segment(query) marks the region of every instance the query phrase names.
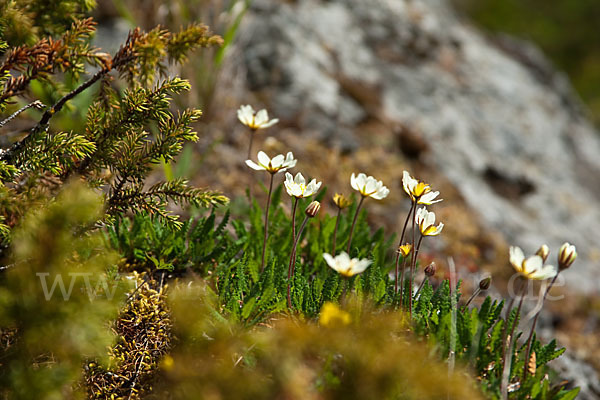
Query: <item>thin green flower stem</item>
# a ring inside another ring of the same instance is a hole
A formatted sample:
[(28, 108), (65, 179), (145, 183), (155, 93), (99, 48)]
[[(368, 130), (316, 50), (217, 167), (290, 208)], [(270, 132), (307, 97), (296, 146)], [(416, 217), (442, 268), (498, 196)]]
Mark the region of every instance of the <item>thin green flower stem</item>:
[(344, 283), (344, 287), (340, 302), (341, 304), (341, 301), (345, 301), (349, 287), (350, 287), (350, 278), (345, 276), (343, 277)]
[[(404, 279), (406, 267), (406, 259), (403, 259), (402, 265), (401, 276), (401, 280), (400, 278), (401, 283), (400, 292), (400, 305), (403, 306), (404, 300), (403, 293), (404, 295)], [(412, 253), (411, 251), (411, 255), (412, 257)]]
[(481, 290), (478, 286), (477, 288), (472, 295), (468, 300), (466, 304), (465, 303), (465, 308), (468, 308), (469, 305), (472, 301), (481, 291)]
[(511, 297), (505, 316), (505, 323), (503, 327), (502, 336), (502, 359), (506, 358), (505, 357), (506, 347), (506, 338), (508, 325), (508, 321), (510, 314), (510, 310), (512, 309), (514, 302), (514, 297)]
[[(414, 205), (414, 202), (413, 202), (410, 209), (404, 224), (400, 239), (399, 241), (398, 248), (402, 245), (404, 238), (405, 233), (411, 213), (412, 213)], [(399, 264), (399, 260), (400, 254), (398, 250), (396, 254), (395, 265), (395, 293), (399, 292), (398, 291), (398, 282)]]
[[(251, 153), (253, 141), (254, 140), (255, 130), (251, 129), (250, 130), (250, 138), (247, 156), (247, 160), (251, 160)], [(252, 198), (253, 200), (252, 188), (254, 181), (254, 175), (250, 169), (250, 176), (249, 193), (249, 197), (251, 207), (252, 205)]]
[(293, 270), (295, 266), (295, 254), (298, 242), (305, 227), (310, 217), (307, 215), (304, 220), (295, 238), (288, 268), (288, 275), (287, 296), (287, 300), (288, 308), (292, 308), (291, 301), (291, 294), (290, 292), (291, 278), (293, 275)]
[(428, 279), (428, 278), (429, 277), (425, 276), (420, 285), (416, 293), (415, 294), (415, 300), (417, 299), (425, 283)]
[(333, 235), (332, 253), (332, 256), (335, 256), (336, 252), (336, 240), (339, 223), (341, 212), (341, 208), (338, 207), (338, 210), (336, 218), (336, 222)]
[(250, 159), (251, 155), (253, 142), (255, 134), (255, 130), (251, 129), (250, 128), (251, 135), (250, 133), (249, 147), (248, 145), (247, 159)]
[[(514, 332), (518, 322), (526, 288), (527, 286), (526, 282), (523, 282), (522, 288), (516, 314), (512, 325), (511, 330), (509, 337), (505, 338), (504, 341), (505, 343), (508, 338), (507, 350), (503, 353), (502, 365), (501, 394), (503, 400), (508, 400), (508, 384), (510, 377), (510, 370), (512, 362), (512, 348), (514, 340)], [(510, 310), (507, 315), (510, 316)], [(508, 317), (507, 322), (508, 324)]]
[(351, 244), (353, 235), (353, 233), (359, 212), (366, 196), (362, 196), (360, 201), (358, 205), (354, 216), (353, 221), (350, 232), (348, 241), (347, 250), (348, 255), (350, 255)]
[(558, 272), (554, 277), (547, 289), (545, 291), (542, 300), (540, 310), (536, 314), (533, 321), (530, 333), (528, 337), (525, 355), (526, 355), (522, 383), (524, 383), (527, 377), (528, 373), (527, 363), (529, 362), (530, 354), (532, 343), (532, 339), (538, 318), (540, 314), (547, 295), (554, 284), (560, 272)]
[(292, 244), (295, 239), (296, 233), (296, 228), (295, 219), (296, 215), (297, 205), (299, 199), (296, 197), (294, 197), (292, 211)]
[(261, 263), (261, 272), (264, 270), (265, 258), (266, 245), (268, 237), (268, 229), (269, 211), (271, 199), (273, 184), (274, 177), (274, 173), (271, 173), (269, 189), (267, 202), (265, 216), (264, 236), (263, 245)]
[[(295, 249), (294, 245), (296, 237), (295, 226), (295, 219), (298, 200), (298, 198), (294, 197), (292, 215), (292, 242), (291, 259), (295, 259)], [(291, 266), (291, 262), (288, 268), (288, 281), (293, 274), (293, 272)]]
[(410, 264), (409, 287), (409, 293), (410, 301), (409, 299), (410, 315), (412, 320), (412, 267), (414, 260), (416, 265), (415, 251), (416, 246), (416, 238), (415, 234), (416, 226), (416, 210), (417, 200), (413, 198), (413, 202), (412, 209), (413, 210), (412, 217), (412, 235), (411, 252), (412, 252)]
[(413, 298), (412, 291), (414, 275), (414, 272), (416, 268), (416, 263), (419, 251), (422, 241), (424, 237), (425, 236), (421, 235), (415, 250), (414, 249), (413, 258), (411, 263), (410, 276), (409, 275), (410, 282), (410, 286), (409, 286), (411, 293), (410, 291), (409, 310), (409, 314), (412, 319), (412, 308)]

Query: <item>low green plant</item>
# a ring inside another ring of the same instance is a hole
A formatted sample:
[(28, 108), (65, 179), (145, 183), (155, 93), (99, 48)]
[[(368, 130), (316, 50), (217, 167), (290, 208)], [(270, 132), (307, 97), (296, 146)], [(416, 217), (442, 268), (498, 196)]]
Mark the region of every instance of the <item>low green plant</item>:
[[(330, 251), (337, 217), (321, 213), (314, 222), (307, 224), (296, 253), (296, 272), (291, 281), (291, 308), (286, 305), (287, 265), (292, 249), (291, 218), (282, 203), (282, 185), (273, 190), (265, 271), (260, 271), (264, 211), (254, 198), (249, 208), (237, 210), (238, 216), (227, 213), (217, 225), (214, 210), (201, 218), (194, 218), (184, 223), (184, 229), (169, 232), (147, 217), (136, 217), (134, 221), (114, 224), (121, 227), (130, 226), (119, 234), (111, 233), (114, 244), (129, 260), (132, 256), (153, 269), (154, 261), (148, 261), (148, 255), (158, 259), (160, 254), (174, 254), (182, 257), (168, 256), (162, 259), (177, 270), (188, 268), (204, 277), (215, 303), (214, 307), (229, 321), (248, 328), (269, 323), (280, 315), (290, 313), (310, 321), (318, 318), (324, 305), (331, 302), (344, 305), (351, 299), (358, 303), (372, 304), (382, 312), (407, 313), (404, 317), (416, 336), (434, 348), (442, 359), (452, 358), (461, 366), (470, 368), (479, 381), (482, 392), (491, 398), (501, 398), (502, 365), (505, 329), (517, 328), (516, 309), (512, 309), (508, 322), (504, 319), (505, 302), (487, 297), (479, 307), (467, 307), (462, 297), (460, 281), (451, 285), (449, 281), (431, 281), (425, 276), (421, 289), (413, 295), (412, 323), (408, 315), (410, 279), (405, 279), (403, 293), (395, 290), (395, 267), (394, 236), (387, 237), (382, 229), (373, 232), (366, 221), (366, 210), (359, 213), (353, 238), (353, 256), (372, 259), (372, 265), (360, 275), (345, 279), (329, 267), (322, 256)], [(565, 351), (553, 341), (545, 345), (534, 337), (530, 351), (536, 353), (535, 368), (528, 365), (526, 342), (516, 347), (511, 359), (510, 382), (511, 397), (540, 399), (544, 398), (561, 399), (573, 398), (579, 390), (561, 386), (559, 378), (547, 364)], [(338, 251), (346, 247), (357, 204), (355, 200), (346, 213), (341, 213), (338, 225)], [(299, 209), (304, 209), (311, 199), (298, 199)], [(522, 384), (523, 368), (530, 368), (530, 373)], [(322, 201), (326, 195), (326, 188), (315, 198)], [(523, 335), (515, 329), (515, 337)], [(204, 249), (199, 254), (194, 249)]]

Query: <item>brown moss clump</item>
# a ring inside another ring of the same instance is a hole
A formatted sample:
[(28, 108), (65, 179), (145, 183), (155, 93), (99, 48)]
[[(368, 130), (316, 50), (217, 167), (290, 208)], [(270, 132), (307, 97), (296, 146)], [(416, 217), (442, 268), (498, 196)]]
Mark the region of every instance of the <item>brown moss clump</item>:
[(110, 350), (110, 361), (107, 367), (91, 362), (87, 364), (85, 377), (89, 397), (94, 399), (121, 398), (136, 399), (150, 392), (154, 383), (159, 362), (169, 350), (171, 343), (171, 323), (169, 311), (165, 299), (165, 286), (153, 279), (145, 279), (143, 275), (136, 275), (138, 287), (131, 293), (125, 306), (115, 323), (113, 329), (118, 338), (117, 342)]

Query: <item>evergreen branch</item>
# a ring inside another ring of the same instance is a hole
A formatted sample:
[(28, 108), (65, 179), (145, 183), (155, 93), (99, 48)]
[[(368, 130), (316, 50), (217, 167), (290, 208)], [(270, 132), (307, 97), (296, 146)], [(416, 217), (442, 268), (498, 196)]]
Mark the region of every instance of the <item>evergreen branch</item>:
[(46, 107), (41, 101), (37, 100), (21, 108), (12, 114), (7, 118), (1, 121), (0, 122), (0, 128), (15, 118), (20, 114), (28, 109), (33, 107), (37, 109), (42, 109)]
[(49, 109), (46, 110), (37, 124), (31, 129), (29, 134), (19, 141), (14, 144), (10, 149), (0, 155), (0, 161), (4, 161), (8, 163), (12, 163), (17, 155), (36, 135), (39, 132), (47, 129), (50, 119), (63, 108), (66, 102), (70, 100), (91, 86), (100, 79), (110, 72), (110, 69), (104, 68), (95, 73), (92, 77), (75, 89), (64, 96)]

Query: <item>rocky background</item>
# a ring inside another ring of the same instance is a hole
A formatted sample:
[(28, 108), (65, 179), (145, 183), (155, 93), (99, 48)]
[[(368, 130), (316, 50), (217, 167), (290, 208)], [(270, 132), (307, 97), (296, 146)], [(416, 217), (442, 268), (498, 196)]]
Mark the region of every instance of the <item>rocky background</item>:
[[(569, 351), (555, 366), (583, 388), (581, 398), (600, 398), (600, 384), (592, 366), (600, 370), (600, 281), (598, 274), (600, 249), (600, 167), (600, 136), (564, 75), (556, 71), (533, 44), (506, 37), (488, 37), (455, 12), (446, 0), (302, 0), (294, 1), (254, 0), (242, 19), (233, 45), (229, 47), (217, 74), (200, 61), (190, 73), (209, 75), (213, 85), (198, 81), (207, 96), (198, 95), (205, 113), (202, 138), (188, 172), (195, 183), (224, 190), (230, 197), (241, 196), (252, 178), (244, 163), (250, 134), (236, 121), (235, 110), (243, 103), (266, 109), (281, 122), (255, 139), (253, 154), (262, 149), (270, 153), (293, 151), (299, 161), (296, 171), (322, 180), (331, 192), (350, 193), (350, 172), (364, 172), (383, 180), (392, 192), (384, 202), (367, 204), (373, 225), (385, 225), (390, 233), (398, 231), (409, 207), (400, 185), (404, 168), (442, 192), (445, 201), (433, 207), (439, 219), (445, 222), (444, 241), (426, 243), (428, 255), (444, 270), (449, 256), (456, 262), (460, 277), (475, 283), (483, 273), (493, 273), (496, 296), (507, 295), (507, 280), (513, 272), (507, 263), (507, 245), (518, 245), (531, 254), (544, 242), (553, 250), (550, 260), (554, 263), (558, 247), (566, 240), (576, 245), (580, 256), (552, 294), (565, 298), (548, 303), (540, 322), (542, 335), (555, 335)], [(150, 27), (173, 10), (157, 7), (142, 19)], [(242, 8), (220, 16), (202, 15), (204, 21), (214, 26), (243, 12)], [(118, 20), (112, 19), (109, 30), (119, 36)]]

